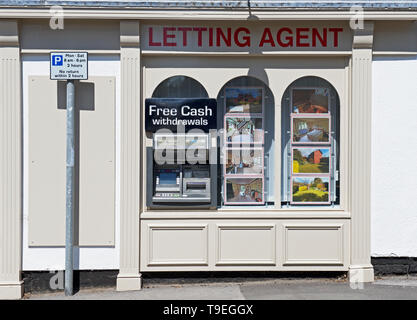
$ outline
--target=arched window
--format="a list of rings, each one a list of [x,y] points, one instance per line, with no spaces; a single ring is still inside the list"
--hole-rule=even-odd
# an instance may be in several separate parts
[[[204,87],[196,80],[192,78],[186,76],[178,75],[166,79],[160,83],[154,91],[152,95],[153,98],[208,98],[208,94]]]
[[[222,168],[218,183],[220,186],[218,199],[222,199],[220,205],[260,205],[265,206],[274,204],[274,183],[273,179],[274,165],[274,112],[275,106],[273,94],[266,84],[260,80],[249,76],[243,76],[231,80],[224,85],[217,96],[218,112],[218,128],[223,128],[223,134],[220,139]]]
[[[286,90],[282,99],[281,121],[282,135],[282,141],[281,145],[282,159],[281,200],[283,205],[323,205],[328,206],[340,203],[339,194],[339,141],[340,104],[337,92],[329,82],[319,77],[307,76],[294,81]]]

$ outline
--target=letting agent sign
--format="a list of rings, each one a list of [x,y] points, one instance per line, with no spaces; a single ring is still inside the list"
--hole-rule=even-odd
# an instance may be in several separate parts
[[[313,25],[309,23],[284,23],[270,22],[266,25],[249,23],[243,24],[217,25],[213,23],[206,25],[165,25],[161,24],[151,25],[146,25],[142,28],[143,44],[143,51],[191,51],[214,52],[218,51],[231,52],[237,51],[255,53],[279,51],[340,51],[349,50],[352,42],[352,35],[348,25],[341,23],[331,25],[319,23]]]
[[[50,80],[88,80],[88,52],[50,52]]]
[[[206,132],[217,127],[216,118],[216,112],[217,104],[216,99],[200,98],[153,98],[145,100],[145,130],[149,132],[155,132],[160,129],[165,128],[170,130],[173,132],[177,132],[178,126],[184,126],[185,133],[186,132],[191,129],[198,128]]]

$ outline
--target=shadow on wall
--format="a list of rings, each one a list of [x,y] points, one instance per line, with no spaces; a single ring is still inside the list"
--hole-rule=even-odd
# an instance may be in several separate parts
[[[248,76],[256,78],[262,81],[267,86],[269,86],[269,80],[266,72],[264,68],[261,67],[259,68],[253,66],[249,68],[248,72]]]

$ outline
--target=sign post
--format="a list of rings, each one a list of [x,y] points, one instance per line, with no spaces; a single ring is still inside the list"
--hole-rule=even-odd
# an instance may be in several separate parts
[[[75,94],[75,80],[84,80],[88,79],[88,54],[85,52],[50,52],[50,80],[66,80],[66,94],[67,114],[66,123],[67,127],[66,152],[66,231],[65,254],[65,296],[73,295],[73,242],[74,228],[73,224],[74,216],[74,165],[75,161],[74,134]]]

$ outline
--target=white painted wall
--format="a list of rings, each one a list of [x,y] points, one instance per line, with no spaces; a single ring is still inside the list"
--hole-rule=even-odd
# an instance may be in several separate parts
[[[371,209],[371,256],[410,256],[417,257],[417,56],[396,58],[392,57],[375,58],[373,62],[372,131],[372,168]]]
[[[31,271],[40,270],[61,270],[65,269],[65,247],[29,247],[28,242],[28,149],[28,77],[32,75],[41,76],[49,76],[49,55],[23,55],[22,62],[23,111],[23,206],[23,253],[22,264],[23,270]],[[74,251],[74,264],[77,269],[119,269],[120,235],[120,164],[120,60],[118,55],[112,56],[107,56],[99,55],[95,56],[90,54],[88,66],[89,72],[89,76],[112,76],[116,77],[116,120],[115,128],[116,138],[116,181],[115,210],[115,247],[83,247]]]

